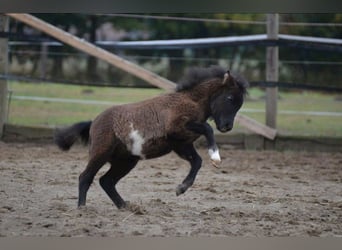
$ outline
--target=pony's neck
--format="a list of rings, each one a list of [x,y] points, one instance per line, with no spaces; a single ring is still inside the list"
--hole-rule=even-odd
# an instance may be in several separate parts
[[[216,81],[208,81],[210,82],[206,82],[199,84],[191,89],[185,92],[187,96],[195,102],[199,104],[204,112],[205,113],[205,117],[206,119],[211,116],[210,103],[211,97],[220,91],[221,87],[220,85],[221,84]]]

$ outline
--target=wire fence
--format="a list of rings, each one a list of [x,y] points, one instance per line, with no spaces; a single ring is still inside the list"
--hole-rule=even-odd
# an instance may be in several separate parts
[[[9,74],[0,77],[20,81],[39,81],[56,82],[85,85],[110,86],[126,86],[149,87],[148,84],[88,55],[81,53],[50,38],[42,35],[28,34],[21,34],[13,32],[5,33],[0,32],[0,36],[7,36],[10,41],[9,57],[10,55]],[[183,75],[185,69],[192,66],[206,66],[217,64],[230,69],[243,75],[257,86],[266,86],[270,84],[263,81],[265,77],[265,47],[257,44],[226,46],[215,46],[203,48],[190,48],[174,49],[152,48],[143,50],[137,50],[133,46],[129,49],[122,49],[118,47],[105,45],[105,48],[116,54],[160,75],[175,82]],[[307,88],[331,91],[338,91],[342,86],[342,73],[340,69],[342,62],[339,52],[319,50],[319,46],[314,50],[308,48],[284,47],[280,47],[279,81],[278,86],[289,88]],[[228,16],[221,18],[209,18],[173,15],[123,14],[102,14],[88,15],[88,17],[95,16],[103,19],[108,18],[138,19],[186,22],[200,22],[243,25],[258,25],[266,27],[265,15],[261,15],[254,20],[240,20],[234,19],[228,20]],[[280,19],[279,26],[298,26],[320,28],[340,28],[342,23],[304,22],[290,22]],[[104,46],[100,41],[97,45]],[[294,46],[297,41],[293,41]]]
[[[166,16],[150,15],[128,14],[96,14],[99,16],[123,17],[130,18],[148,19],[167,20],[179,21],[198,22],[220,23],[231,24],[236,24],[257,25],[266,25],[266,21],[244,20],[228,20],[222,19],[204,18],[186,17]],[[278,25],[285,26],[300,26],[323,27],[342,27],[342,23],[334,23],[310,22],[312,23],[304,22],[289,22],[281,21]]]
[[[9,50],[9,73],[0,77],[18,81],[39,82],[53,82],[69,84],[96,86],[151,87],[150,85],[117,69],[106,63],[90,56],[65,46],[49,46],[45,43],[35,44],[27,43],[23,44],[12,43]],[[252,86],[265,87],[270,85],[264,82],[266,64],[264,47],[252,47],[237,46],[233,47],[173,50],[111,50],[122,57],[175,82],[183,75],[185,69],[192,66],[201,66],[220,65],[243,75],[250,81]],[[324,91],[342,91],[342,71],[340,70],[342,63],[338,58],[331,60],[332,52],[324,52],[284,48],[284,53],[280,48],[279,75],[279,81],[276,85],[283,88],[300,88]],[[295,55],[293,60],[286,55],[289,51]],[[318,54],[322,60],[311,60]]]

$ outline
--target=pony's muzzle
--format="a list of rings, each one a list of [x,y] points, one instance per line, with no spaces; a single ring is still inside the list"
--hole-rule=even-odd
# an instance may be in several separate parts
[[[229,124],[220,125],[222,126],[217,126],[217,128],[220,132],[224,133],[229,131],[232,130],[233,126],[233,124],[227,123]]]

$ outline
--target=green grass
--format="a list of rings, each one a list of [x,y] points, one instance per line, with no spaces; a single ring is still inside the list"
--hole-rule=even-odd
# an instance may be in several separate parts
[[[316,92],[307,91],[299,92],[279,92],[279,93],[277,122],[277,129],[281,132],[286,134],[307,135],[342,136],[342,116],[323,116],[294,114],[281,114],[280,111],[304,111],[327,112],[338,112],[342,113],[342,102],[338,100],[339,94],[324,94]],[[259,89],[254,89],[250,91],[250,98],[254,100],[245,102],[243,108],[265,109],[265,103],[264,99],[265,93]],[[248,113],[250,112],[240,112],[262,123],[265,123],[265,113]]]
[[[9,86],[12,91],[12,96],[32,96],[71,99],[92,100],[111,102],[119,104],[143,100],[163,93],[163,91],[158,89],[124,88],[96,87],[80,86],[53,84],[40,84],[24,83],[10,82]],[[87,120],[92,119],[110,105],[91,105],[68,103],[19,100],[12,98],[10,106],[9,123],[27,125],[47,125],[51,126],[68,124],[82,120]]]
[[[19,95],[32,96],[40,96],[56,98],[68,98],[72,99],[95,100],[117,102],[130,102],[133,100],[142,100],[159,94],[163,92],[162,90],[158,89],[127,88],[96,87],[82,86],[68,85],[56,84],[48,83],[50,84],[36,83],[26,83],[10,82],[9,86],[12,91],[14,95],[21,96]]]
[[[26,83],[10,82],[9,86],[12,91],[13,96],[31,96],[74,99],[104,101],[116,103],[128,103],[143,100],[163,93],[163,90],[155,89],[121,88],[74,86],[57,84],[31,83]],[[33,126],[42,125],[54,126],[71,124],[79,121],[92,119],[110,105],[90,105],[67,103],[19,100],[12,98],[10,106],[9,123],[14,124],[29,125]],[[342,136],[342,117],[338,116],[320,116],[298,115],[278,114],[277,119],[277,126],[279,131],[283,133],[301,135],[311,135]],[[337,112],[342,112],[342,102],[337,100],[338,94],[325,94],[305,91],[301,92],[280,92],[280,98],[278,102],[278,110]],[[265,109],[264,91],[260,89],[254,88],[249,90],[249,98],[244,104],[241,113],[246,115],[262,123],[265,121],[265,113],[256,113],[244,112],[243,109]],[[237,124],[235,128],[239,129],[243,129]]]

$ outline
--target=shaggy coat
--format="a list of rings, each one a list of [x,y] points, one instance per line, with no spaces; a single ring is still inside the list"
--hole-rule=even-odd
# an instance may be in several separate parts
[[[189,174],[177,188],[177,195],[185,192],[193,183],[202,161],[193,146],[193,142],[203,134],[207,139],[210,157],[215,165],[221,162],[213,134],[213,130],[206,121],[210,117],[214,119],[217,129],[222,132],[226,132],[232,129],[235,115],[242,105],[244,96],[246,92],[247,82],[239,78],[234,77],[228,72],[217,66],[209,68],[192,68],[179,83],[175,92],[162,95],[140,102],[110,107],[96,117],[93,121],[78,123],[70,127],[58,131],[55,138],[56,144],[67,151],[79,136],[85,141],[89,140],[89,160],[86,170],[80,175],[79,194],[79,206],[85,205],[86,193],[98,170],[107,162],[111,163],[111,168],[100,180],[101,185],[118,208],[124,208],[126,204],[115,189],[115,184],[134,167],[140,159],[149,159],[161,156],[173,151],[191,164],[191,169]]]

